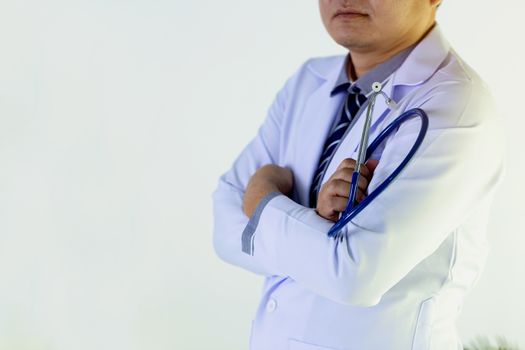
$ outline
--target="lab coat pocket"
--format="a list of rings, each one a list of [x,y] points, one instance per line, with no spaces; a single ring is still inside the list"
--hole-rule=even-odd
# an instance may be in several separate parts
[[[413,343],[412,350],[426,350],[430,348],[431,334],[434,317],[435,300],[432,296],[431,298],[425,300],[421,303],[414,333]]]
[[[335,348],[317,345],[312,344],[293,339],[289,339],[288,342],[288,350],[340,350]]]

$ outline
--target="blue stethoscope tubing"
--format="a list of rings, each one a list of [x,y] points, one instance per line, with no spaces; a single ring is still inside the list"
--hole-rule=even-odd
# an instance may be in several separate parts
[[[355,200],[358,186],[358,181],[360,174],[357,170],[353,172],[348,203],[346,208],[337,222],[332,226],[328,232],[329,237],[343,238],[340,232],[348,222],[349,222],[366,207],[381,193],[391,184],[407,165],[421,145],[428,129],[428,116],[421,108],[413,108],[403,113],[388,125],[374,140],[367,149],[366,154],[366,160],[370,157],[378,146],[403,123],[412,118],[417,117],[421,118],[421,124],[419,133],[412,147],[404,159],[390,175],[373,191],[363,200],[359,204],[355,205]]]

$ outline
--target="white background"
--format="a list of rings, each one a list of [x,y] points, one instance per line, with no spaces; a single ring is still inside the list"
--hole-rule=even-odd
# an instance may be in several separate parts
[[[287,78],[309,57],[345,53],[326,33],[320,21],[317,2],[300,0],[233,1],[131,0],[0,0],[0,350],[247,349],[250,322],[258,302],[262,278],[219,261],[212,248],[211,194],[220,175],[255,134],[275,94]],[[491,253],[484,275],[467,299],[458,327],[465,343],[477,334],[502,335],[525,348],[525,280],[523,210],[524,187],[519,183],[525,176],[522,130],[525,126],[523,87],[525,55],[522,24],[525,7],[521,1],[445,0],[438,18],[445,34],[461,56],[483,76],[493,89],[507,126],[508,172],[494,205],[490,226]]]

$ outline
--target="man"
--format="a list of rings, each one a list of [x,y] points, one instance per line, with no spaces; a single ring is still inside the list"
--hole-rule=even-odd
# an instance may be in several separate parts
[[[489,207],[503,169],[501,122],[495,115],[491,97],[478,75],[459,58],[444,38],[434,20],[440,0],[319,0],[319,6],[324,25],[333,39],[348,50],[348,55],[308,59],[287,81],[276,97],[259,132],[221,178],[214,194],[214,248],[223,260],[265,277],[261,302],[252,324],[250,348],[255,350],[376,349],[462,349],[455,325],[465,294],[479,277],[487,254],[485,233]],[[429,115],[429,129],[418,152],[396,180],[345,227],[342,239],[329,238],[326,234],[346,205],[371,84],[376,81],[382,83],[384,91],[397,102],[398,110],[390,110],[382,97],[378,97],[372,117],[370,142],[401,112],[420,107]],[[400,126],[362,168],[358,201],[364,198],[388,177],[407,154],[420,128],[420,121],[413,119]]]

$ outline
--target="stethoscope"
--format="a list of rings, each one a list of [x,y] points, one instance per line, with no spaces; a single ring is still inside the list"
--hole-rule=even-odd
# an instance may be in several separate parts
[[[375,81],[372,85],[372,92],[367,109],[366,116],[360,141],[356,167],[352,175],[349,197],[345,210],[340,215],[340,219],[329,229],[328,236],[343,240],[344,235],[340,232],[345,226],[350,221],[369,204],[382,192],[387,188],[406,166],[420,146],[426,134],[428,127],[428,116],[421,108],[414,108],[404,112],[388,125],[374,140],[367,148],[373,110],[377,95],[381,95],[385,98],[387,106],[393,111],[397,110],[397,104],[387,94],[382,91],[382,84]],[[356,197],[361,168],[377,147],[387,137],[399,127],[403,122],[418,116],[421,120],[421,127],[418,135],[412,147],[404,159],[397,167],[380,185],[358,204],[356,204]]]

